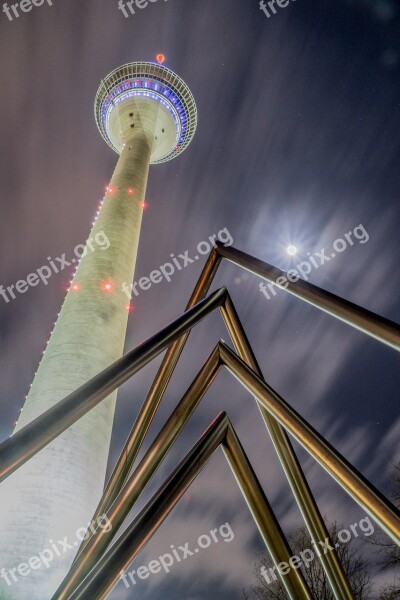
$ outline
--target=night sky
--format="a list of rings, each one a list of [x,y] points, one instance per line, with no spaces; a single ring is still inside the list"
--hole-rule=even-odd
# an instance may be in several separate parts
[[[173,161],[151,167],[136,274],[138,279],[187,249],[193,255],[197,244],[226,227],[236,247],[286,270],[360,226],[368,235],[308,275],[311,282],[399,323],[399,187],[400,4],[392,0],[295,0],[268,19],[254,0],[158,0],[126,19],[114,0],[56,0],[10,21],[0,12],[0,153],[1,157],[0,284],[9,286],[47,263],[47,257],[72,256],[75,245],[84,243],[117,157],[99,136],[93,116],[93,102],[100,80],[121,63],[153,59],[158,52],[166,54],[166,64],[187,82],[196,100],[199,116],[198,131],[188,149]],[[268,382],[385,494],[390,492],[390,467],[399,457],[400,420],[398,411],[399,365],[396,352],[280,291],[269,300],[259,291],[259,278],[224,262],[212,287],[227,285]],[[229,521],[236,538],[231,543],[219,543],[171,569],[171,573],[154,575],[129,590],[120,581],[110,599],[188,600],[240,598],[241,589],[254,581],[252,570],[263,543],[220,449],[131,568],[146,564],[164,553]],[[226,409],[286,533],[302,523],[253,398],[223,370],[136,507],[138,511],[217,414]],[[66,270],[8,303],[0,296],[1,372],[1,439],[11,433],[68,286],[71,270]],[[182,313],[206,257],[176,274],[170,283],[155,285],[134,299],[125,349],[129,350]],[[149,444],[219,339],[229,340],[220,315],[215,313],[194,330],[148,436]],[[323,514],[348,526],[365,515],[301,449],[299,455]],[[160,363],[159,358],[120,389],[110,459],[110,469],[115,461]],[[285,249],[292,242],[300,254],[290,258]]]

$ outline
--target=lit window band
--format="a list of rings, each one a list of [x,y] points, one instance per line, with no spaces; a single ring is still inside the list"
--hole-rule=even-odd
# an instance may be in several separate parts
[[[101,118],[103,130],[107,131],[107,126],[112,108],[127,98],[136,96],[149,97],[161,103],[167,109],[174,119],[177,131],[177,145],[181,145],[185,140],[187,132],[187,117],[185,108],[180,99],[178,93],[174,92],[167,86],[158,81],[141,78],[140,81],[136,79],[119,84],[116,88],[112,90],[104,100],[102,104]]]
[[[95,116],[98,127],[103,138],[112,149],[119,154],[121,150],[114,145],[109,136],[109,115],[115,105],[122,101],[122,97],[126,99],[133,95],[148,97],[162,104],[171,115],[174,121],[176,135],[171,150],[165,155],[150,163],[153,164],[162,163],[170,160],[183,152],[192,139],[197,126],[197,111],[193,96],[184,81],[166,67],[156,63],[142,61],[127,64],[114,70],[103,80],[96,96],[95,107]]]

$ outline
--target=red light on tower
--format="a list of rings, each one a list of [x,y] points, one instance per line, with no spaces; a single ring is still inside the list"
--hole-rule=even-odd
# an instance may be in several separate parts
[[[165,61],[165,55],[160,53],[161,54],[157,54],[156,59],[159,64],[163,64]]]
[[[133,195],[135,192],[133,188],[128,188],[127,192],[129,193],[127,194]]]
[[[106,282],[103,282],[101,288],[104,292],[108,292],[108,293],[112,291],[113,287],[112,283],[108,281],[104,281]]]
[[[76,292],[79,291],[80,287],[79,284],[73,284],[71,287],[72,291]]]

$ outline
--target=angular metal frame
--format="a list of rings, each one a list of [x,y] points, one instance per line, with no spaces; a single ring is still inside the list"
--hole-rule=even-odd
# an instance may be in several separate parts
[[[92,598],[103,600],[117,583],[121,572],[126,569],[162,523],[219,446],[222,446],[226,457],[262,536],[276,565],[283,561],[289,563],[292,554],[273,512],[232,425],[225,413],[221,413],[213,422],[166,481],[115,543],[104,555],[81,585],[68,596],[69,600],[85,600]],[[314,600],[301,571],[292,568],[287,576],[283,577],[282,581],[290,598],[294,600]]]
[[[108,532],[98,532],[89,538],[64,581],[51,600],[60,600],[75,599],[73,593],[97,565],[101,563],[102,557],[113,540],[144,489],[179,435],[218,373],[220,367],[225,366],[261,404],[325,469],[345,490],[378,524],[396,543],[400,542],[400,512],[342,456],[260,377],[224,343],[220,341],[207,360],[136,468],[123,487],[113,503],[105,513],[112,529]],[[296,595],[288,595],[295,600],[302,596]]]
[[[321,540],[329,539],[329,533],[317,506],[287,434],[263,406],[259,403],[260,410],[275,447],[284,470],[311,537],[316,544]],[[157,406],[153,403],[156,397],[160,402],[159,388],[153,388],[148,394],[107,485],[104,494],[92,520],[107,512],[123,486],[144,440],[149,425],[154,417]],[[262,374],[239,318],[228,293],[220,309],[225,323],[239,355],[262,377]],[[353,598],[350,586],[336,553],[332,552],[321,557],[321,562],[336,596],[342,600]],[[80,554],[90,539],[90,534],[88,540],[84,541],[75,560],[79,565],[74,564],[68,576],[70,582],[74,579],[80,568],[85,558],[80,559]],[[201,385],[202,376],[207,383],[208,375],[203,369],[196,378],[194,390]],[[140,481],[145,481],[141,477],[133,485],[141,489]],[[181,343],[182,337],[175,344]],[[168,353],[164,361],[168,361]],[[100,552],[95,554],[99,558]],[[156,393],[152,394],[153,389]]]
[[[221,342],[208,360],[215,363],[218,354],[218,368],[223,363],[256,398],[275,447],[311,536],[314,542],[328,537],[327,530],[285,430],[292,434],[369,513],[398,543],[399,535],[399,519],[397,510],[266,384],[227,291],[223,288],[205,298],[214,276],[223,257],[273,282],[285,273],[238,250],[219,245],[211,253],[189,302],[185,314],[130,352],[13,436],[0,446],[0,481],[4,479],[161,352],[168,349],[95,514],[100,514],[114,509],[116,498],[127,489],[126,481],[185,344],[192,327],[216,307],[220,308],[239,357]],[[289,292],[397,350],[400,348],[400,326],[304,281],[299,281],[284,289]],[[330,552],[320,558],[336,598],[342,600],[354,598],[335,552]],[[78,580],[71,577],[74,572],[84,577],[99,557],[92,564],[88,558],[93,540],[89,539],[86,548],[82,548],[63,585],[74,579],[74,588]],[[215,376],[207,375],[204,366],[179,405],[188,397],[197,398],[196,405]],[[178,432],[162,449],[157,447],[159,463],[172,444]],[[142,465],[143,461],[129,479],[128,485]],[[70,598],[56,594],[55,598]],[[183,426],[183,421],[176,431]]]
[[[400,326],[392,321],[376,314],[345,299],[339,297],[310,283],[303,280],[288,283],[288,287],[278,287],[336,318],[396,350],[400,352]],[[287,273],[237,249],[219,244],[217,250],[219,255],[270,282],[275,283],[279,277],[286,277]]]

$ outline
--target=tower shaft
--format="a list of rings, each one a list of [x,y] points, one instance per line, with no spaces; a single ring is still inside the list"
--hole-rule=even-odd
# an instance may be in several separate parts
[[[123,352],[128,315],[126,295],[120,285],[133,280],[151,152],[150,138],[139,131],[126,140],[98,216],[90,234],[71,287],[67,294],[56,324],[32,385],[16,429],[21,428],[120,357]],[[0,487],[0,565],[9,574],[0,580],[0,600],[49,600],[69,569],[80,543],[76,530],[87,527],[103,492],[111,434],[116,396],[113,394],[6,480]],[[49,567],[31,559],[48,550]],[[29,573],[21,576],[18,566],[28,563]],[[66,552],[59,540],[67,540],[72,547]],[[18,568],[12,576],[9,571]]]

